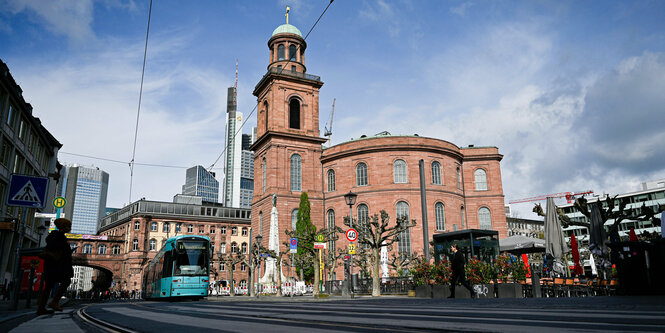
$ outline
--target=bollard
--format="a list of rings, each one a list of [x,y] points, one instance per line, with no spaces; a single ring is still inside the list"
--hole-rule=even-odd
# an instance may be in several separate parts
[[[540,284],[540,271],[538,266],[534,264],[535,265],[531,265],[532,277],[533,293],[533,297],[538,298],[542,297],[542,294]]]

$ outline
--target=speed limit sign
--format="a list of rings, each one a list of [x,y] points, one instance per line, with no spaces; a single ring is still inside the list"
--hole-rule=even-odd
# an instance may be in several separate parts
[[[346,238],[351,242],[353,242],[357,240],[358,236],[358,234],[356,230],[354,229],[348,229],[346,232]]]

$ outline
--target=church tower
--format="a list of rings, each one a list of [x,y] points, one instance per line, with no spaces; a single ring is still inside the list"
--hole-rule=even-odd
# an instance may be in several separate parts
[[[308,74],[305,62],[306,43],[299,29],[288,23],[288,8],[287,6],[286,23],[276,28],[268,42],[268,63],[267,72],[255,87],[253,93],[257,98],[257,139],[251,148],[254,152],[254,194],[252,202],[252,236],[262,235],[264,247],[268,241],[273,193],[277,195],[277,205],[280,238],[284,241],[284,229],[293,230],[292,222],[295,218],[302,193],[306,191],[310,199],[312,223],[321,226],[323,213],[322,173],[321,164],[322,144],[327,140],[320,137],[319,126],[319,90],[323,84],[320,77]]]

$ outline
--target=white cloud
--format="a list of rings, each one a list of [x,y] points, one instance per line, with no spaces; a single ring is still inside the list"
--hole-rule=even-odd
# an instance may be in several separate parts
[[[457,6],[453,7],[450,8],[450,12],[457,15],[463,17],[466,15],[466,11],[473,5],[473,3],[469,1],[467,1],[462,3]]]
[[[9,0],[8,4],[11,10],[14,14],[25,11],[38,16],[33,19],[38,23],[43,23],[47,29],[58,35],[62,35],[66,36],[74,43],[81,43],[95,37],[90,25],[93,20],[93,4],[92,0],[60,0],[56,1],[46,0]]]

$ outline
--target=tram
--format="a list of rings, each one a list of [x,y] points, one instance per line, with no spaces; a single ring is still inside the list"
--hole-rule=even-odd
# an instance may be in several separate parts
[[[145,299],[176,298],[188,298],[199,299],[208,295],[209,280],[210,242],[208,237],[192,235],[180,235],[168,239],[152,261],[145,268],[143,279],[143,294]]]

